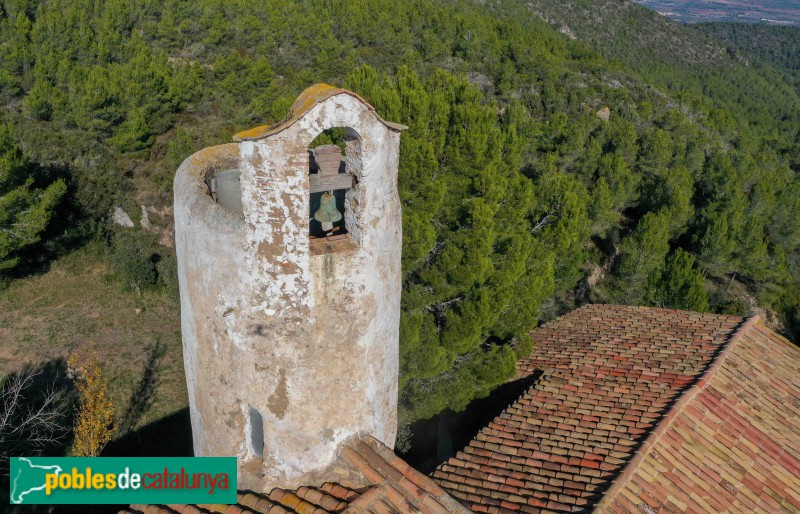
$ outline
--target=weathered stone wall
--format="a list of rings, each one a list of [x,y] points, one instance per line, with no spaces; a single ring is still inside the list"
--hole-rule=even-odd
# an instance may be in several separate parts
[[[240,487],[261,490],[318,483],[335,478],[337,448],[350,437],[368,433],[392,447],[396,433],[400,288],[401,216],[396,184],[400,133],[381,122],[365,103],[348,94],[337,94],[315,105],[286,128],[265,138],[207,149],[186,160],[175,179],[176,240],[179,262],[184,352],[196,455],[237,455],[240,459]],[[358,182],[348,194],[347,223],[352,244],[333,247],[333,252],[312,252],[309,237],[309,191],[307,147],[318,133],[331,127],[348,127],[357,139],[348,144],[349,167]],[[243,216],[228,212],[212,200],[202,179],[209,170],[230,167],[232,158],[241,170]],[[251,408],[263,419],[263,455],[252,445]]]
[[[206,421],[213,422],[207,414],[219,408],[212,399],[219,394],[221,378],[231,373],[237,357],[230,343],[227,311],[242,297],[240,274],[243,268],[246,244],[245,225],[242,218],[222,208],[213,201],[204,182],[207,175],[239,163],[239,148],[235,143],[202,150],[186,160],[178,170],[174,183],[175,194],[174,205],[175,232],[181,303],[181,326],[184,345],[184,364],[188,387],[195,453],[207,447]]]

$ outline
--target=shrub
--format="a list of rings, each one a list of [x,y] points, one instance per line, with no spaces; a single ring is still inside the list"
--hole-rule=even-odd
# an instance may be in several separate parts
[[[169,296],[177,300],[179,297],[179,286],[177,266],[177,258],[172,255],[163,255],[156,265],[159,285],[162,285]]]
[[[154,235],[138,230],[120,228],[115,232],[112,242],[112,263],[117,273],[126,285],[133,288],[148,288],[156,285],[158,281],[157,261],[161,258],[156,251],[156,243]]]
[[[98,456],[104,447],[111,439],[115,431],[114,420],[114,405],[107,391],[108,381],[94,355],[80,356],[73,354],[68,361],[69,368],[75,374],[76,386],[80,396],[80,403],[78,407],[74,428],[74,439],[72,454],[79,457],[89,457]]]

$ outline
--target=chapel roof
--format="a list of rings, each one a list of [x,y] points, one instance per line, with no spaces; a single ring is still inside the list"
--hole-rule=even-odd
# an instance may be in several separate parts
[[[341,450],[343,465],[351,466],[356,473],[360,473],[370,485],[365,487],[329,482],[317,487],[301,487],[295,491],[277,488],[265,494],[249,491],[238,491],[237,503],[232,505],[132,505],[120,514],[290,514],[410,514],[414,513],[433,514],[467,514],[468,511],[432,480],[411,467],[378,440],[368,436],[362,440],[352,441]]]
[[[736,341],[730,342],[702,379],[685,393],[610,488],[596,512],[612,513],[643,512],[650,514],[672,512],[800,512],[800,377],[797,372],[800,361],[800,350],[755,319]]]
[[[465,448],[436,468],[432,480],[415,470],[372,437],[350,443],[342,451],[342,459],[365,477],[371,486],[358,488],[332,483],[290,491],[276,489],[267,494],[240,492],[237,506],[134,505],[125,513],[220,513],[321,514],[333,513],[436,514],[474,512],[507,513],[573,512],[654,513],[742,511],[753,512],[800,512],[800,376],[797,372],[800,350],[765,326],[760,319],[653,308],[597,304],[584,306],[533,330],[534,350],[517,364],[517,379],[538,376],[528,390],[477,434]]]
[[[434,473],[435,479],[468,507],[476,512],[590,512],[680,394],[698,380],[744,321],[739,317],[652,308],[588,304],[533,331],[534,348],[530,356],[518,363],[518,376],[523,377],[540,370],[543,374],[523,395],[490,423],[458,454],[441,465]]]

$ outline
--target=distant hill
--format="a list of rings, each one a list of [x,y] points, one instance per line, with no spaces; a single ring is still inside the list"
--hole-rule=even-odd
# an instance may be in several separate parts
[[[725,46],[730,54],[746,64],[752,64],[758,66],[759,60],[789,75],[788,80],[794,84],[796,88],[800,91],[800,27],[782,27],[767,25],[732,23],[705,23],[696,25],[694,29],[712,38],[717,42]]]
[[[725,63],[725,57],[720,47],[708,43],[706,39],[660,15],[631,1],[621,0],[530,0],[518,2],[568,36],[581,41],[610,59],[618,59],[629,65],[665,63],[670,64],[682,62],[688,65],[721,65]]]
[[[800,96],[783,72],[776,69],[768,62],[757,68],[730,55],[725,45],[718,43],[706,33],[673,21],[629,0],[520,0],[512,2],[521,5],[569,37],[579,40],[608,59],[619,61],[653,83],[664,88],[672,95],[693,108],[709,112],[717,125],[731,129],[730,137],[748,138],[751,131],[772,140],[785,150],[798,154],[797,140],[800,123]],[[774,134],[777,120],[780,135]],[[735,118],[734,124],[726,118],[731,115]],[[800,157],[795,157],[795,162],[800,164]]]
[[[679,22],[688,23],[729,22],[752,23],[760,23],[774,25],[800,25],[800,2],[793,0],[758,0],[754,2],[738,0],[717,0],[713,1],[693,0],[636,0],[637,2]]]

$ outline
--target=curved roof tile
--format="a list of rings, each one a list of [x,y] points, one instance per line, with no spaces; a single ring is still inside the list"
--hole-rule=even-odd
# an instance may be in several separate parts
[[[445,489],[475,512],[590,512],[645,438],[658,424],[676,397],[700,377],[743,321],[738,317],[651,308],[608,305],[588,305],[546,324],[532,333],[536,346],[530,356],[517,364],[520,378],[540,370],[544,373],[521,397],[478,434],[465,449],[439,467],[433,475]]]
[[[518,363],[518,378],[542,372],[535,384],[477,435],[464,450],[440,465],[431,479],[422,475],[372,437],[350,443],[342,452],[343,463],[364,476],[370,487],[355,490],[333,483],[290,491],[275,489],[268,495],[242,491],[235,506],[131,506],[130,513],[165,513],[374,514],[464,514],[467,509],[488,513],[591,512],[628,513],[717,512],[728,509],[756,512],[800,512],[800,380],[796,372],[800,350],[753,318],[746,321],[739,317],[642,307],[588,305],[550,322],[531,333],[537,345],[529,357]]]
[[[370,436],[366,436],[361,440],[352,441],[342,449],[342,465],[350,466],[363,476],[370,485],[363,488],[355,488],[336,483],[326,483],[319,487],[301,487],[295,491],[276,488],[266,494],[249,491],[239,491],[235,505],[133,505],[119,514],[329,514],[468,514],[467,510],[431,479],[412,468],[378,440]]]

